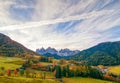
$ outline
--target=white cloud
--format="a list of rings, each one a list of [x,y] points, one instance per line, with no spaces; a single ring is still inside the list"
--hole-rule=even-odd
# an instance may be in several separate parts
[[[44,21],[34,22],[30,22],[19,25],[20,24],[15,25],[11,25],[3,27],[0,28],[0,30],[7,30],[5,29],[10,30],[21,29],[28,28],[37,27],[45,25],[55,24],[58,23],[71,21],[84,19],[84,20],[92,18],[96,18],[102,16],[102,15],[106,15],[113,12],[113,10],[105,10],[103,11],[97,11],[99,12],[94,11],[89,13],[86,13],[81,15],[71,16],[64,18],[60,18],[52,20],[44,20],[46,21],[42,20]]]
[[[8,35],[13,39],[21,43],[27,47],[34,50],[37,48],[44,47],[46,48],[50,46],[58,49],[63,48],[78,49],[82,50],[90,47],[98,43],[113,40],[111,41],[119,40],[120,38],[120,37],[113,38],[109,39],[110,34],[114,35],[112,32],[108,34],[101,34],[104,32],[116,26],[120,26],[120,9],[119,2],[114,2],[112,7],[110,4],[111,2],[112,4],[112,0],[104,1],[106,0],[100,1],[102,0],[79,0],[81,1],[74,0],[77,2],[73,4],[73,0],[68,0],[66,3],[65,0],[52,0],[54,1],[46,0],[38,0],[36,6],[29,6],[25,5],[25,4],[16,6],[16,8],[24,8],[29,9],[29,7],[34,8],[34,12],[32,16],[32,19],[27,22],[23,23],[22,21],[17,21],[14,19],[10,17],[10,11],[8,11],[10,6],[10,4],[15,4],[14,0],[13,2],[12,0],[5,8],[2,4],[2,8],[0,8],[1,12],[0,11],[1,16],[0,17],[5,20],[6,24],[1,26],[0,28],[0,32],[2,32]],[[64,23],[70,21],[75,21],[77,20],[81,20],[83,21],[71,27],[72,23],[65,27],[58,27],[61,28],[65,28],[64,32],[62,32],[58,33],[56,29],[60,23]],[[1,25],[2,24],[2,20],[0,20]],[[4,11],[8,10],[7,11],[7,12]],[[74,30],[75,32],[72,31]]]
[[[17,21],[11,18],[9,9],[12,4],[15,4],[15,0],[0,0],[0,26],[4,26],[17,23]]]

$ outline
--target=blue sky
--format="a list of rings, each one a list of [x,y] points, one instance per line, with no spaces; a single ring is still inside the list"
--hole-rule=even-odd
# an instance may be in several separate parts
[[[120,0],[0,0],[0,32],[5,34],[11,37],[12,39],[17,41],[21,43],[30,49],[34,50],[38,48],[44,47],[46,48],[50,46],[56,48],[56,49],[67,48],[75,50],[76,49],[81,50],[86,49],[97,44],[102,42],[113,41],[119,41],[120,39],[120,4]]]

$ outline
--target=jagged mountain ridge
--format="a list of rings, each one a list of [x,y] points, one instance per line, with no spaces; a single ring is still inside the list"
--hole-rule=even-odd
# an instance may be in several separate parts
[[[36,49],[36,52],[42,55],[50,54],[54,55],[63,56],[71,56],[76,54],[80,52],[79,50],[73,50],[73,51],[69,49],[65,48],[67,49],[63,49],[59,50],[59,51],[54,48],[49,47],[46,49],[42,48],[40,49]]]

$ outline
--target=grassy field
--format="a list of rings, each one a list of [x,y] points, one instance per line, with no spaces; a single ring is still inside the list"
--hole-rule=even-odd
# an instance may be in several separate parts
[[[82,78],[78,77],[76,78],[63,78],[63,81],[66,83],[113,83],[111,82],[102,80],[90,78]]]
[[[120,65],[118,66],[114,66],[109,68],[109,73],[114,73],[112,74],[120,75]]]
[[[17,77],[3,77],[5,76],[1,77],[0,78],[0,83],[17,83],[15,82],[20,83],[34,83],[32,82],[37,83],[60,83],[57,81],[55,81],[50,78],[55,78],[52,72],[46,72],[46,80],[43,80],[39,78],[26,78],[26,76],[22,76],[22,77],[18,75]],[[0,67],[5,67],[5,69],[14,69],[18,68],[22,65],[23,61],[21,58],[6,57],[0,57]],[[89,78],[63,78],[63,81],[66,83],[112,83],[112,82],[101,80]],[[114,72],[117,70],[117,74],[118,72],[119,71],[120,74],[120,71],[118,69],[120,68],[120,66],[117,66],[117,68],[115,67],[111,68],[111,70],[109,71]],[[41,65],[44,66],[51,64],[53,63],[49,63],[41,62]],[[42,72],[43,74],[43,71],[39,71],[35,70],[37,73],[41,73]]]
[[[56,77],[54,76],[53,72],[45,72],[45,78],[47,79],[51,79],[52,77],[52,79]],[[40,74],[40,75],[44,73],[44,71],[33,70],[37,73]]]
[[[45,62],[41,62],[39,63],[43,66],[52,65],[52,63]]]
[[[35,78],[31,78],[19,77],[0,77],[0,83],[60,83],[57,81],[55,81],[51,79],[47,80],[43,80],[38,78],[33,79]]]
[[[17,58],[9,57],[0,57],[0,67],[5,67],[5,69],[15,69],[20,67],[22,63],[23,62],[21,58]]]
[[[50,81],[50,78],[55,78],[52,72],[46,72],[46,80],[42,80],[41,78],[26,78],[26,76],[25,75],[21,77],[19,74],[17,77],[12,77],[14,76],[12,72],[12,76],[10,77],[1,76],[0,79],[0,83],[17,83],[15,82],[20,83],[58,83],[58,81],[55,81],[51,79]],[[10,69],[14,69],[18,68],[23,64],[23,60],[21,58],[9,57],[0,57],[0,67],[4,67],[6,69],[4,70]],[[50,64],[51,63],[43,63],[45,62],[41,63],[43,66]],[[39,74],[43,73],[43,71],[40,71],[32,70],[35,71]]]

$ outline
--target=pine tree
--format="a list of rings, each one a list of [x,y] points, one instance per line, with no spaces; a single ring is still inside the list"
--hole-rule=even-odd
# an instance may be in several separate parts
[[[66,71],[67,73],[66,68],[65,66],[64,66],[62,70],[62,76],[66,77]]]
[[[55,67],[56,71],[55,77],[57,78],[61,78],[62,77],[61,72],[61,67],[58,65]]]

